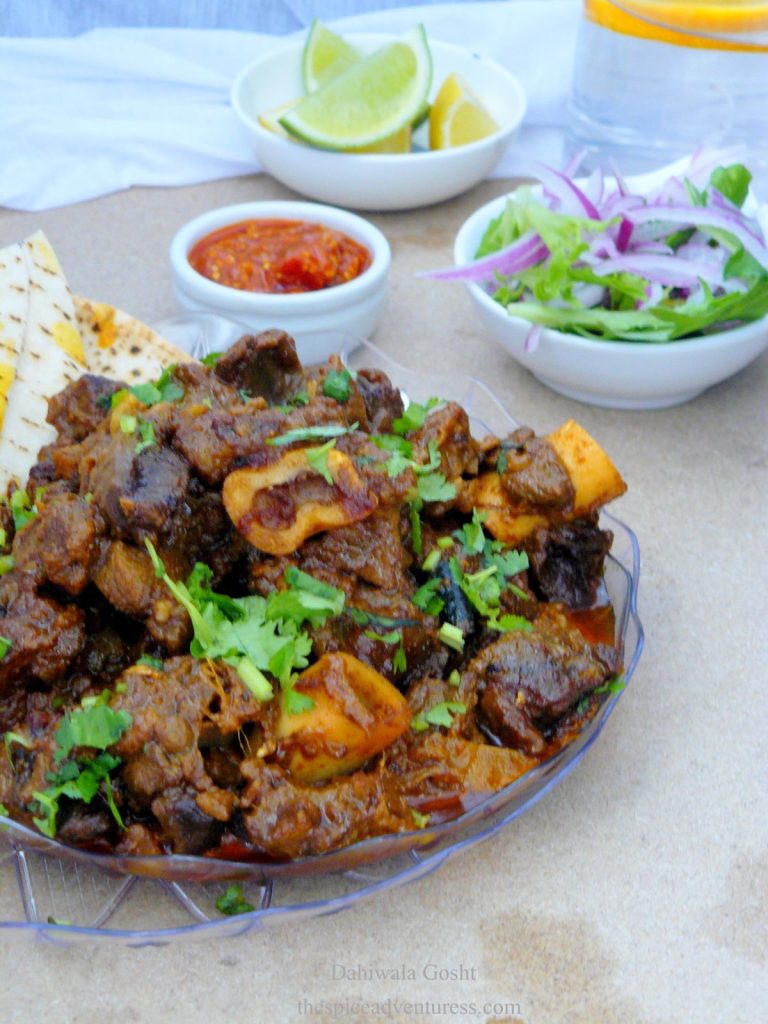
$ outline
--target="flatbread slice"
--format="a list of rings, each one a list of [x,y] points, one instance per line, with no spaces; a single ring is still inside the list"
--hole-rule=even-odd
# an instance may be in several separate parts
[[[4,492],[11,480],[24,483],[40,449],[55,440],[56,430],[46,422],[48,399],[81,375],[84,369],[84,356],[70,290],[57,259],[43,232],[39,231],[20,243],[28,280],[28,302],[26,327],[13,381],[9,389],[0,446],[0,492]]]
[[[141,321],[110,305],[75,296],[74,304],[88,372],[133,384],[156,379],[167,366],[173,363],[193,361],[191,356],[168,341]]]
[[[17,363],[22,347],[26,328],[28,308],[28,275],[21,243],[15,243],[0,250],[0,432],[4,421],[8,394],[16,374]]]

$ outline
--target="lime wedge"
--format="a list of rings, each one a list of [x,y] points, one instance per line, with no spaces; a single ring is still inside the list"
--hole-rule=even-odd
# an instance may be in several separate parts
[[[307,94],[314,92],[345,71],[360,59],[360,54],[342,38],[323,25],[319,19],[315,19],[311,25],[302,55],[302,73],[304,89]]]
[[[399,40],[386,45],[374,53],[362,59],[302,101],[280,118],[280,124],[291,133],[319,147],[330,149],[358,148],[377,143],[412,123],[421,112],[427,100],[432,74],[432,63],[424,29],[420,25]]]

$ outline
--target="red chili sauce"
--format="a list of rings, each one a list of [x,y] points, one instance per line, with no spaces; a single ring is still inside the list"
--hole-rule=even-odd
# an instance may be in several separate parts
[[[217,230],[200,239],[189,252],[188,261],[194,269],[214,282],[241,290],[265,293],[292,293],[316,291],[345,283],[360,275],[371,264],[371,253],[347,235],[323,225],[300,221],[276,219],[246,220]]]

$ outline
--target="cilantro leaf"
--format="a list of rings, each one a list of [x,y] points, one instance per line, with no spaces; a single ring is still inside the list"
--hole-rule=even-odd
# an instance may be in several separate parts
[[[164,664],[161,659],[145,654],[137,659],[136,664],[139,665],[150,667],[158,671],[164,671]]]
[[[11,745],[16,744],[26,749],[31,749],[33,745],[31,740],[14,731],[9,731],[4,734],[4,742],[7,758],[11,762]]]
[[[331,439],[323,445],[319,447],[305,449],[305,454],[308,464],[330,485],[334,484],[333,477],[328,466],[328,453],[336,444],[336,439]]]
[[[270,445],[279,446],[287,445],[299,441],[329,438],[334,438],[351,433],[360,425],[356,422],[348,426],[336,424],[323,425],[292,429],[281,435],[268,438],[266,443]]]
[[[626,685],[626,679],[622,676],[618,676],[610,679],[603,684],[595,688],[593,692],[596,694],[603,694],[607,693],[612,695],[616,695],[622,692]]]
[[[3,636],[0,636],[0,660],[4,657],[13,646],[12,641]]]
[[[118,741],[120,737],[130,725],[132,720],[131,715],[124,709],[114,710],[108,704],[100,703],[93,706],[74,711],[64,717],[58,727],[55,735],[57,746],[54,756],[54,762],[58,763],[68,756],[75,747],[86,747],[104,750]]]
[[[273,592],[268,599],[266,613],[268,619],[287,619],[299,626],[306,620],[313,626],[323,625],[327,618],[340,615],[344,608],[345,596],[343,591],[323,582],[291,565],[285,571],[284,578],[287,586],[285,590]]]
[[[438,472],[434,472],[418,477],[418,496],[424,502],[442,502],[449,501],[456,497],[456,488],[452,483],[448,482],[443,474]]]
[[[156,438],[154,426],[152,422],[139,418],[138,425],[140,440],[135,446],[134,450],[135,454],[139,454],[147,448],[156,445]]]
[[[4,575],[12,569],[15,564],[15,558],[11,555],[2,555],[0,558],[0,576]]]
[[[440,404],[440,399],[431,396],[424,405],[411,401],[402,416],[394,420],[393,425],[393,429],[396,434],[402,434],[420,429],[423,425],[430,411]]]
[[[750,171],[743,164],[734,164],[726,167],[720,166],[713,171],[710,178],[709,185],[717,189],[722,195],[740,209],[746,199],[752,179]]]
[[[468,554],[480,554],[484,552],[486,540],[482,525],[487,517],[487,513],[483,513],[473,508],[472,521],[453,533],[462,545],[464,552]]]
[[[232,883],[227,888],[224,894],[219,897],[216,901],[216,908],[223,914],[227,916],[231,916],[250,912],[254,911],[255,907],[244,899],[242,888],[240,884]]]
[[[339,371],[335,370],[329,371],[323,383],[323,394],[341,403],[347,403],[350,393],[350,384],[351,376],[348,370],[343,369]]]
[[[296,690],[292,684],[283,689],[282,696],[283,707],[286,713],[290,715],[301,714],[311,710],[315,707],[315,702],[311,697]]]
[[[224,352],[211,352],[201,358],[201,363],[208,367],[214,367],[219,360],[224,356]]]
[[[437,616],[443,608],[445,604],[444,600],[438,596],[438,592],[442,587],[443,581],[439,578],[432,578],[422,585],[413,595],[411,599],[414,605],[431,616]]]
[[[38,511],[36,505],[25,489],[17,489],[10,496],[9,503],[13,519],[15,530],[17,533],[36,518]]]
[[[449,728],[452,724],[454,715],[466,713],[466,706],[463,702],[446,701],[437,704],[418,715],[414,717],[411,723],[411,728],[417,732],[424,731],[431,725]]]

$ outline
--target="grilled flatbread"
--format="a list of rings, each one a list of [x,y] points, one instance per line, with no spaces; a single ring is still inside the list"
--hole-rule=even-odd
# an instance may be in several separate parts
[[[28,275],[21,243],[16,243],[0,250],[0,430],[2,430],[8,394],[16,374],[16,368],[26,329],[28,306]]]
[[[57,259],[44,234],[40,231],[21,242],[20,247],[27,279],[27,313],[21,348],[16,361],[15,375],[8,391],[0,447],[0,491],[5,492],[10,480],[24,482],[41,448],[55,440],[56,430],[46,422],[48,399],[82,374],[84,368],[84,354],[76,322],[71,292]]]
[[[110,305],[75,296],[74,305],[88,372],[123,381],[132,384],[157,378],[165,367],[174,362],[190,361],[191,357],[137,319]]]

